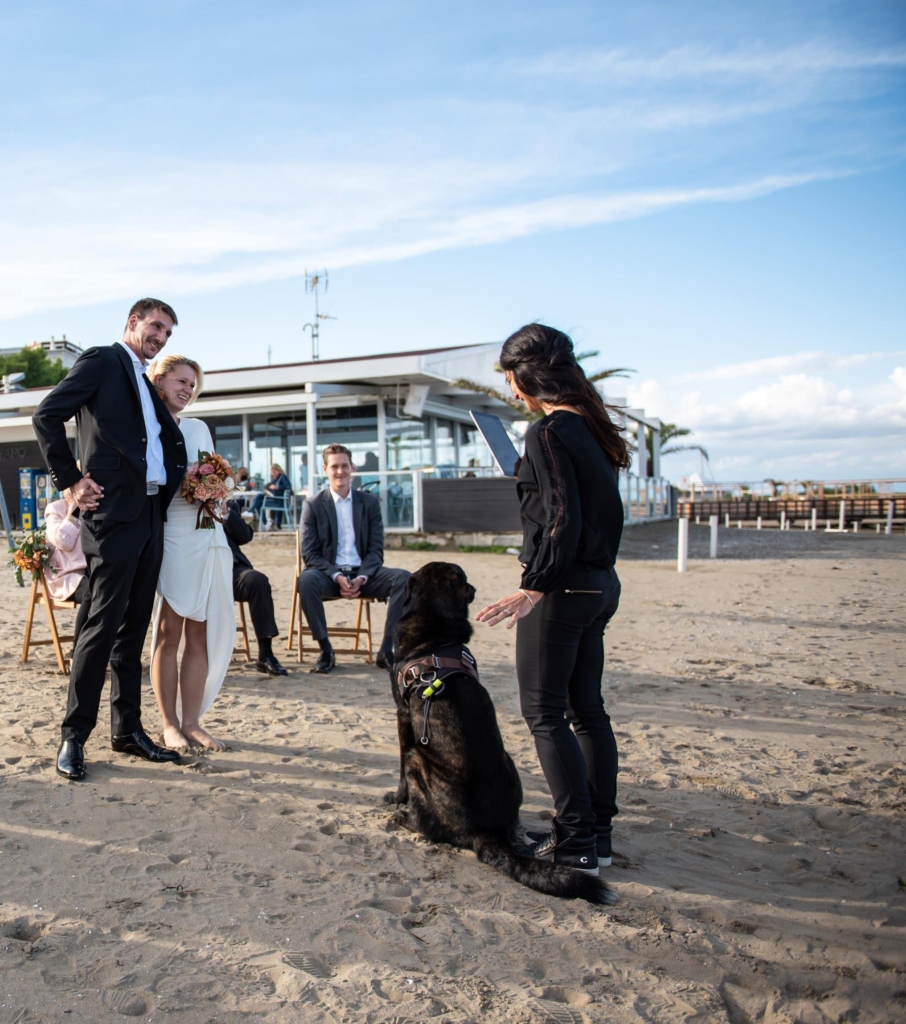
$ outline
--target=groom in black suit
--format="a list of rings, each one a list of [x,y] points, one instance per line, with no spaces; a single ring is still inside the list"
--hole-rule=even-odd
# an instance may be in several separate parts
[[[327,674],[335,667],[335,656],[328,637],[323,601],[325,597],[355,599],[362,598],[388,599],[385,633],[376,660],[378,667],[389,668],[392,664],[393,630],[402,614],[406,584],[410,574],[407,570],[383,568],[383,526],[378,498],[366,492],[350,490],[353,468],[350,449],[338,444],[331,444],[324,450],[323,463],[330,487],[304,502],[302,517],[301,549],[305,568],[296,582],[302,609],[314,639],[319,643],[321,653],[311,672]]]
[[[157,762],[178,760],[178,754],[153,744],[141,724],[141,660],[163,554],[163,523],[170,500],[181,484],[187,463],[184,441],[177,426],[142,369],[160,354],[178,321],[172,308],[159,300],[148,298],[137,301],[130,311],[122,340],[112,345],[87,349],[35,412],[33,422],[41,450],[58,491],[69,489],[80,509],[82,550],[87,559],[91,606],[73,652],[68,699],[56,772],[72,781],[85,778],[83,747],[96,724],[108,663],[111,671],[111,740],[113,749]],[[65,422],[76,417],[82,473],[66,440]]]

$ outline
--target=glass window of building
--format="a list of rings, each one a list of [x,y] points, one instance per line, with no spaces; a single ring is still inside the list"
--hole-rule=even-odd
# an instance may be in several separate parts
[[[337,408],[316,408],[318,459],[322,458],[323,449],[329,444],[338,443],[350,449],[354,466],[365,473],[378,471],[377,404]],[[356,479],[354,486],[361,486]]]
[[[308,483],[307,464],[307,436],[305,410],[289,413],[279,413],[249,416],[249,472],[258,490],[271,480],[270,466],[277,464],[286,474],[294,491],[306,491]]]
[[[435,419],[435,456],[434,465],[439,469],[443,467],[455,467],[457,462],[454,429],[455,424],[449,420],[439,418]]]
[[[386,406],[385,421],[387,452],[387,470],[419,469],[432,464],[431,445],[426,420],[400,417],[396,403],[388,402]]]
[[[226,459],[235,470],[244,465],[245,458],[242,448],[242,421],[241,416],[231,416],[229,417],[210,417],[203,419],[210,431],[212,436],[214,451]],[[192,461],[197,457],[197,453],[186,453]]]
[[[460,432],[460,462],[463,467],[474,468],[486,468],[494,465],[490,449],[477,428],[470,424],[461,423],[457,425]]]

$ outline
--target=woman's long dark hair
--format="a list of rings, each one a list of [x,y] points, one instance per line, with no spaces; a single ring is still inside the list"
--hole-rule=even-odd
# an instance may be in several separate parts
[[[520,392],[547,404],[573,406],[585,417],[593,434],[616,469],[624,469],[630,466],[630,454],[627,443],[611,420],[600,394],[588,379],[575,357],[573,344],[568,335],[556,329],[541,324],[533,323],[524,326],[511,335],[503,345],[499,362],[502,369],[510,373]]]

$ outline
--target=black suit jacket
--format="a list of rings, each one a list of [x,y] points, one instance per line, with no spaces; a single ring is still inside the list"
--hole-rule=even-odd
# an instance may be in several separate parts
[[[228,504],[229,514],[223,522],[224,533],[232,553],[234,574],[237,570],[252,569],[253,565],[241,549],[241,545],[247,544],[253,539],[254,533],[252,528],[241,516],[237,502],[231,500]]]
[[[73,485],[86,473],[105,489],[97,511],[81,513],[84,520],[132,521],[139,515],[146,498],[146,432],[137,380],[130,355],[120,344],[87,349],[64,378],[39,405],[33,417],[33,423],[41,450],[55,485],[61,491]],[[183,479],[187,463],[185,445],[179,428],[150,383],[146,380],[161,429],[161,438],[167,481],[162,490],[164,512]],[[66,438],[65,423],[74,416],[77,424],[82,471],[77,465]]]
[[[338,543],[338,521],[334,502],[329,488],[304,502],[302,513],[302,554],[306,568],[319,570],[332,577],[341,568],[336,562]],[[356,547],[361,559],[360,574],[371,578],[383,563],[384,533],[379,501],[373,494],[353,489],[353,522]]]

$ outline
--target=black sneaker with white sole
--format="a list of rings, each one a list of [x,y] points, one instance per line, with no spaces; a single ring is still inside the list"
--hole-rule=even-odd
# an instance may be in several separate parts
[[[612,865],[612,842],[610,834],[597,834],[596,839],[597,862],[599,867],[608,867]],[[527,844],[537,844],[553,836],[552,832],[525,831],[524,835]]]
[[[556,832],[546,833],[540,841],[533,843],[526,848],[528,855],[538,860],[546,860],[558,865],[572,868],[597,877],[599,863],[596,848],[595,839],[591,837],[586,839],[569,838],[559,839]],[[526,839],[531,834],[526,833]]]

